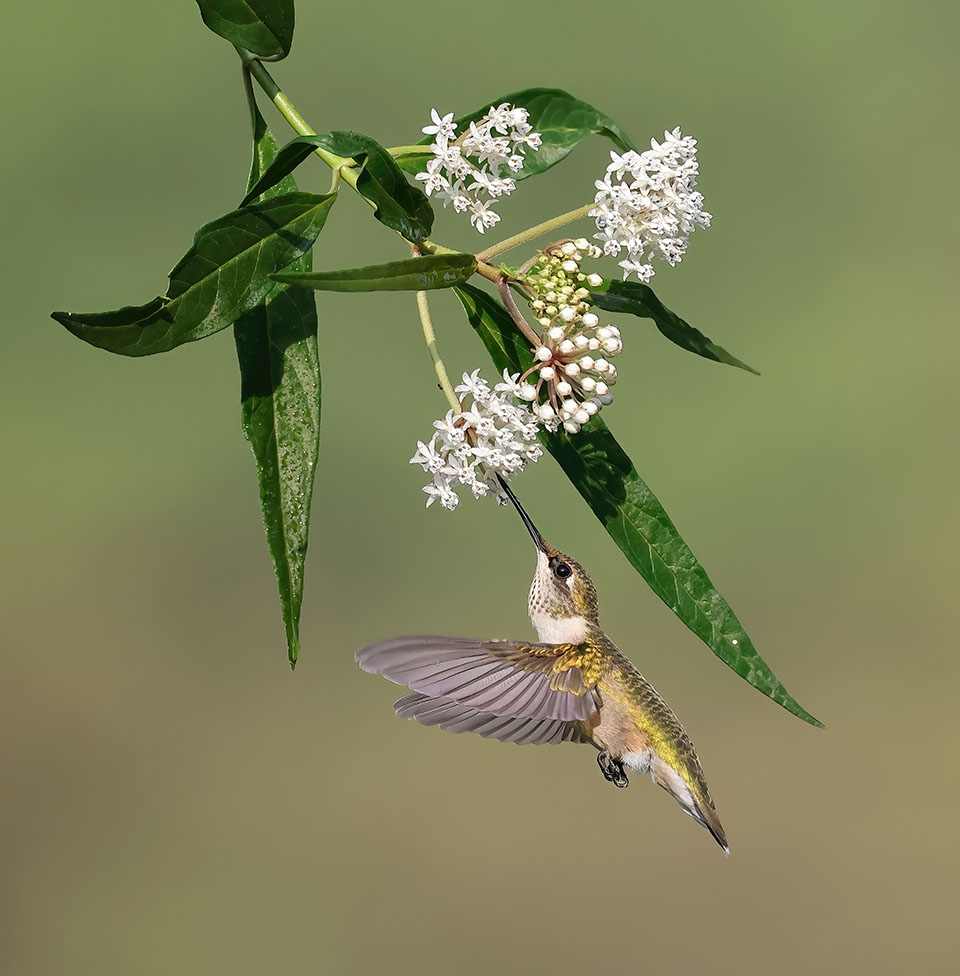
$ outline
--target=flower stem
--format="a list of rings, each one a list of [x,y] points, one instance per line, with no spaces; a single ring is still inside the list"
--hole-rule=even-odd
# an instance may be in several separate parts
[[[430,145],[415,144],[413,145],[405,145],[401,146],[387,147],[386,150],[390,155],[395,157],[405,155],[431,155],[432,151]]]
[[[595,205],[591,202],[579,208],[566,212],[510,237],[492,246],[477,254],[477,258],[479,262],[487,263],[493,258],[509,250],[575,221],[586,216]]]
[[[543,344],[543,340],[528,324],[520,311],[510,291],[509,281],[506,275],[501,274],[496,282],[503,303],[520,332],[530,341],[533,347],[537,348]]]
[[[292,128],[301,135],[310,136],[316,135],[315,131],[300,114],[292,103],[282,91],[260,60],[252,56],[247,52],[239,51],[244,65]],[[353,161],[348,157],[341,157],[318,146],[314,151],[331,169],[340,174],[345,182],[356,190],[357,175],[353,167]]]
[[[434,329],[430,313],[428,298],[426,291],[418,291],[416,296],[423,334],[441,388],[448,402],[455,413],[461,413],[460,403],[453,388],[445,367],[439,353]]]

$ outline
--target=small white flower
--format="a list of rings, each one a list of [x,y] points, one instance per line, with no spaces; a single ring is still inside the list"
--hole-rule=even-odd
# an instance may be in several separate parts
[[[430,135],[435,135],[438,137],[437,141],[454,138],[456,134],[456,126],[453,121],[454,117],[453,111],[442,117],[441,117],[434,107],[431,111],[431,117],[434,124],[423,127],[421,131],[425,134]]]

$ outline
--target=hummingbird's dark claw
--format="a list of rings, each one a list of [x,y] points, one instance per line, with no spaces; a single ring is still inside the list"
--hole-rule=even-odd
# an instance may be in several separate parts
[[[623,788],[627,787],[629,783],[621,762],[613,758],[608,751],[604,750],[598,754],[597,760],[601,770],[606,779],[618,787]]]

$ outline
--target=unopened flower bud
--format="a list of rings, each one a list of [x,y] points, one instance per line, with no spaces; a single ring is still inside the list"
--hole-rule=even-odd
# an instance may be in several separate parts
[[[568,355],[574,352],[576,348],[574,342],[568,339],[566,339],[559,344],[559,351],[564,355]]]
[[[564,372],[569,376],[577,376],[580,372],[580,367],[576,362],[572,362],[567,364],[564,368]]]
[[[589,393],[594,391],[596,387],[596,381],[591,377],[585,376],[580,380],[583,390]]]
[[[599,287],[603,282],[603,278],[599,274],[595,273],[591,273],[586,279],[588,284],[593,288]]]
[[[577,271],[578,267],[576,262],[572,260],[568,260],[562,264],[562,268],[565,272],[572,273]]]
[[[578,334],[573,340],[575,344],[578,349],[585,349],[588,347],[589,341],[587,337],[582,334]]]
[[[541,346],[536,349],[535,356],[537,360],[545,362],[551,359],[553,355],[552,351],[547,346]]]
[[[528,383],[523,383],[520,387],[520,397],[525,400],[532,401],[536,399],[536,387]]]
[[[572,392],[572,388],[571,384],[564,380],[560,381],[556,386],[557,393],[562,396],[567,396]]]
[[[608,328],[605,326],[598,329],[596,334],[599,339],[604,342],[610,338],[611,334]]]
[[[597,315],[591,312],[588,312],[583,315],[582,319],[584,326],[591,329],[596,327],[599,323],[599,319]]]
[[[573,242],[576,248],[580,250],[588,250],[590,247],[590,245],[586,238],[579,238]]]
[[[560,311],[560,317],[563,321],[568,323],[573,321],[576,316],[576,311],[572,306],[566,305]]]
[[[583,403],[582,408],[591,416],[596,414],[600,408],[596,400],[588,400]]]
[[[581,407],[574,416],[575,421],[581,425],[588,422],[590,415],[586,410]]]
[[[537,408],[537,415],[543,420],[550,420],[555,416],[555,412],[553,408],[550,404],[543,404]]]
[[[612,403],[614,398],[612,394],[606,393],[597,397],[603,405],[608,405]]]
[[[554,379],[556,375],[556,371],[554,367],[550,366],[545,366],[540,369],[539,374],[542,379],[546,381]]]
[[[561,405],[564,413],[572,416],[578,410],[578,405],[574,399],[567,399]]]
[[[580,426],[576,421],[570,420],[566,420],[563,425],[564,429],[571,434],[579,432]]]
[[[562,340],[565,334],[563,329],[558,326],[554,326],[547,332],[548,336],[551,340],[558,341]]]
[[[594,366],[594,359],[588,355],[585,355],[580,358],[579,362],[582,370],[591,370]]]
[[[562,253],[567,256],[572,256],[575,252],[577,248],[575,243],[572,241],[566,241],[561,248]]]
[[[600,358],[595,361],[593,366],[594,370],[600,373],[605,373],[609,368],[609,364],[604,358]]]

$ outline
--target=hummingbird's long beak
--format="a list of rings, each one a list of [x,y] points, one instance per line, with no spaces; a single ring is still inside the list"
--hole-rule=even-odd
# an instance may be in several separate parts
[[[498,473],[497,478],[501,487],[516,509],[539,551],[545,552],[545,544],[543,538],[523,508],[515,495],[502,477]]]

